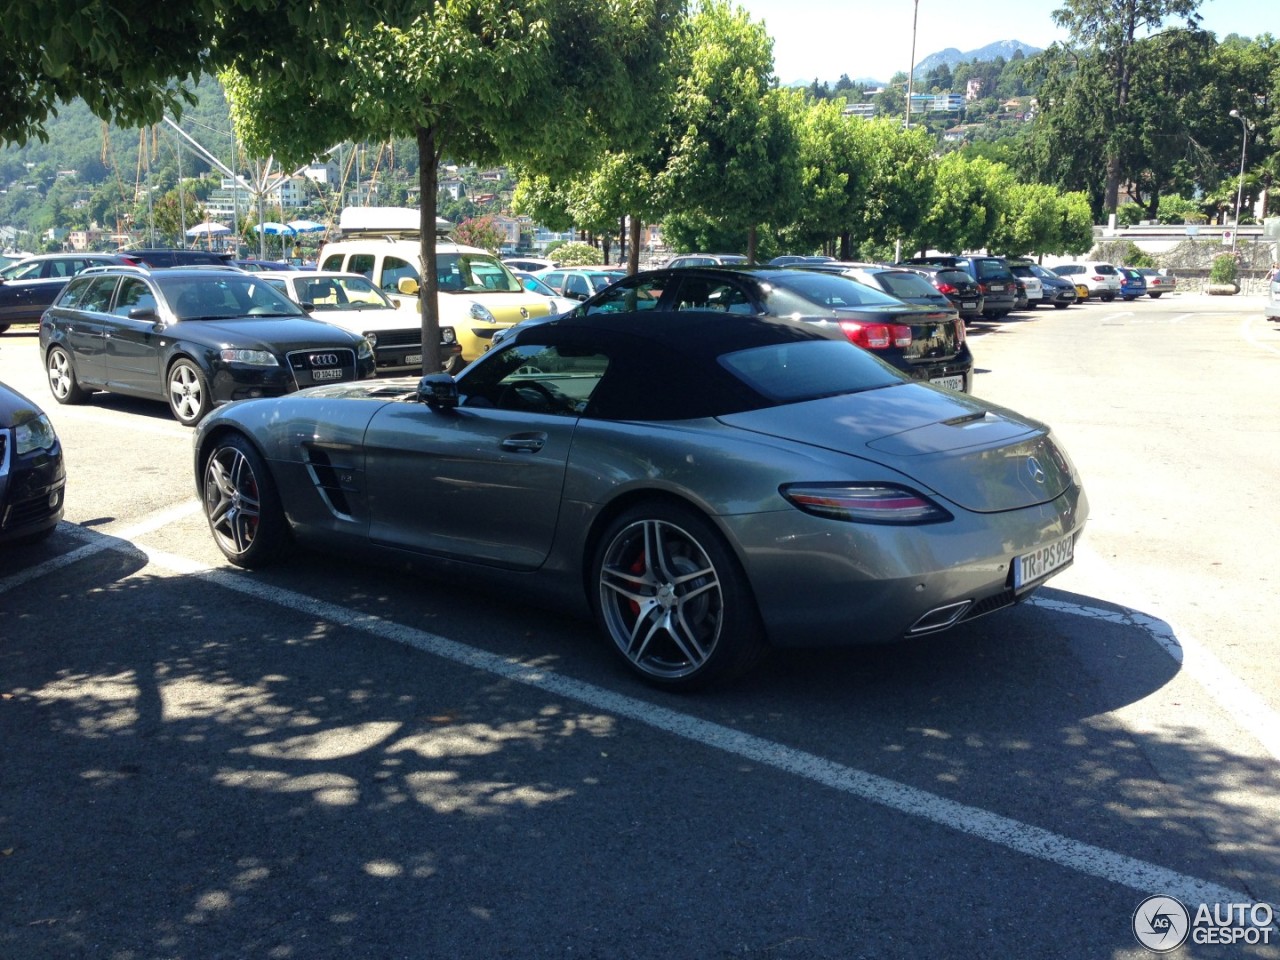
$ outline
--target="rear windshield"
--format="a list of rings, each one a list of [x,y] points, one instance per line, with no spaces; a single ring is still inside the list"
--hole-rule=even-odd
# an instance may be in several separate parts
[[[905,380],[899,372],[870,353],[848,342],[836,340],[813,340],[756,347],[723,355],[718,359],[721,365],[757,393],[777,403],[795,402],[880,388],[901,383]]]
[[[971,277],[963,271],[957,270],[942,270],[937,272],[936,276],[939,281],[953,285],[969,285],[973,282]]]
[[[1002,261],[991,259],[975,259],[973,263],[976,274],[979,279],[985,279],[999,277],[1005,277],[1009,275],[1009,269]]]
[[[768,283],[774,288],[768,296],[769,312],[779,316],[802,315],[813,312],[815,306],[827,311],[866,306],[901,306],[900,301],[879,290],[843,276],[807,270],[795,270],[793,276],[791,271],[778,271],[777,277],[770,277]]]
[[[1112,275],[1118,272],[1114,266],[1107,264],[1095,264],[1095,270],[1096,272],[1103,275]]]
[[[935,298],[939,296],[933,285],[917,274],[904,271],[902,272],[886,272],[879,275],[880,281],[890,294],[896,297],[903,298],[916,297]]]

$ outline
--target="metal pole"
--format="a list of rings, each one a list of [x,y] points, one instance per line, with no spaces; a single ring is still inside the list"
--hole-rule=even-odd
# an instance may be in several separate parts
[[[911,106],[913,93],[913,79],[917,31],[919,0],[914,0],[913,24],[911,48],[911,60],[908,72],[904,129],[910,129]],[[901,250],[902,242],[900,236],[895,242],[895,262],[901,261]]]
[[[1239,120],[1242,126],[1242,146],[1235,215],[1232,236],[1231,253],[1235,255],[1237,247],[1241,206],[1242,202],[1243,180],[1246,160],[1248,127],[1245,119],[1236,109],[1229,111],[1229,115]]]

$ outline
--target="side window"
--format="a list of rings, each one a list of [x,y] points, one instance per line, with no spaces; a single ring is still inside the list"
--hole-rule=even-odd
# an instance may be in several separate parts
[[[656,309],[663,292],[663,280],[655,278],[640,280],[634,280],[617,284],[601,294],[601,298],[587,308],[589,313],[607,313],[630,312]]]
[[[553,271],[541,276],[545,283],[558,293],[562,293],[565,280],[565,276],[563,272]]]
[[[148,309],[155,311],[157,307],[156,300],[145,280],[134,277],[127,277],[122,280],[116,299],[116,305],[111,312],[116,315],[127,317],[132,309]]]
[[[590,294],[588,287],[587,279],[581,275],[571,275],[566,278],[563,292],[566,297],[579,300],[585,300]]]
[[[102,276],[93,278],[77,306],[78,309],[88,312],[107,313],[112,297],[118,279],[113,276]]]
[[[408,277],[420,281],[419,272],[411,263],[397,257],[386,256],[383,261],[381,277],[378,284],[384,292],[391,294],[398,294],[398,283],[401,278]],[[352,258],[354,272],[364,272],[354,268],[356,257]]]
[[[92,278],[82,278],[68,283],[56,300],[55,305],[59,307],[74,309],[79,308],[92,283]]]
[[[323,270],[332,271],[341,271],[343,268],[343,254],[339,253],[329,253],[322,261],[319,268]],[[372,263],[370,258],[369,270],[372,271]],[[353,268],[353,272],[363,272]],[[358,256],[351,259],[358,260]]]
[[[503,354],[489,359],[461,382],[462,400],[465,406],[568,416],[581,416],[609,365],[609,358],[604,355],[551,345],[525,344],[508,348]]]
[[[39,279],[42,275],[42,269],[47,262],[45,261],[36,261],[29,263],[20,265],[13,270],[13,272],[6,275],[6,279],[17,280]]]
[[[371,254],[352,254],[349,259],[346,271],[360,274],[372,281],[374,277],[375,257]],[[342,268],[340,263],[325,268],[337,270]]]

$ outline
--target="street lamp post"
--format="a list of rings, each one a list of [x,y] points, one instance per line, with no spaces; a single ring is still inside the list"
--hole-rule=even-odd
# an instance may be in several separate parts
[[[1238,110],[1233,109],[1228,112],[1230,116],[1240,121],[1242,128],[1242,146],[1234,224],[1232,234],[1231,253],[1235,255],[1237,246],[1243,188],[1243,181],[1246,158],[1248,125],[1245,119]]]
[[[919,0],[914,0],[913,26],[911,48],[911,61],[908,72],[904,129],[909,129],[910,125],[913,90],[913,76],[914,72]],[[900,236],[895,242],[895,262],[900,261],[902,241]]]

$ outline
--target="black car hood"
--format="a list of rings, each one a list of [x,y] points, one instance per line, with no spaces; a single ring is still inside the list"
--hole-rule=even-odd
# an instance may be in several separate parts
[[[165,332],[172,337],[185,339],[200,343],[285,350],[323,346],[354,348],[361,342],[361,337],[331,324],[306,317],[248,317],[210,320],[183,320],[167,327]]]

